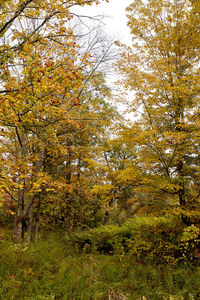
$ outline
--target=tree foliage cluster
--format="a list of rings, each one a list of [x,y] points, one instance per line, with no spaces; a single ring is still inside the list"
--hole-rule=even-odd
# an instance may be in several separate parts
[[[182,218],[185,223],[190,223],[190,218],[194,213],[194,219],[198,217],[196,210],[199,206],[199,99],[200,93],[199,78],[199,22],[199,2],[182,0],[174,1],[165,1],[134,1],[127,9],[130,28],[133,40],[132,48],[121,45],[124,49],[121,60],[118,64],[118,68],[123,76],[122,83],[124,87],[135,92],[134,100],[129,103],[130,111],[134,113],[137,119],[132,126],[123,132],[124,135],[137,151],[137,164],[143,172],[141,183],[150,201],[164,200],[182,209]],[[186,216],[183,211],[187,211]],[[187,213],[192,215],[187,217]]]
[[[28,232],[31,232],[34,205],[35,225],[37,230],[41,207],[51,218],[51,206],[53,202],[56,213],[63,213],[57,218],[74,219],[73,223],[78,222],[77,211],[86,210],[93,206],[99,206],[93,203],[89,195],[90,175],[84,160],[87,155],[93,156],[91,149],[97,147],[99,142],[115,113],[114,109],[105,102],[109,92],[102,75],[98,70],[98,66],[109,61],[109,44],[103,48],[103,40],[91,28],[92,36],[85,32],[84,46],[81,38],[84,34],[75,32],[77,20],[73,21],[73,14],[70,10],[75,6],[89,5],[99,1],[42,1],[10,1],[1,6],[1,88],[0,92],[1,96],[1,193],[10,213],[15,216],[14,229],[14,238],[17,243],[24,234],[25,227],[28,226]],[[103,50],[99,54],[99,61],[95,56],[95,49],[101,46]],[[76,194],[77,202],[72,204],[73,200],[72,194]],[[88,199],[87,204],[83,202],[84,197]],[[68,224],[69,228],[75,224]],[[82,204],[82,208],[77,209]]]
[[[200,43],[200,8],[197,0],[175,0],[149,1],[136,0],[127,8],[128,22],[132,36],[132,47],[116,43],[121,49],[120,58],[115,66],[121,78],[119,84],[126,90],[133,91],[133,101],[129,95],[127,102],[128,112],[135,116],[134,120],[126,121],[109,101],[112,97],[111,92],[106,84],[104,69],[113,57],[111,44],[95,29],[81,30],[82,16],[73,13],[73,7],[93,4],[99,1],[70,0],[48,1],[27,0],[27,1],[5,1],[1,3],[0,26],[0,102],[0,133],[1,137],[0,162],[1,212],[14,219],[14,238],[17,243],[25,234],[30,242],[33,229],[37,238],[39,224],[43,227],[50,229],[59,226],[69,231],[78,228],[91,228],[108,223],[121,225],[127,218],[148,215],[150,223],[156,221],[155,217],[173,215],[187,227],[181,229],[182,239],[187,243],[199,238],[200,202],[200,167],[199,163],[200,135],[199,109],[200,85],[199,53]],[[193,254],[199,257],[199,242],[194,243]],[[132,250],[137,252],[140,247],[148,247],[148,240],[146,245],[132,246]],[[159,235],[158,242],[162,243]],[[138,244],[140,240],[137,234]]]

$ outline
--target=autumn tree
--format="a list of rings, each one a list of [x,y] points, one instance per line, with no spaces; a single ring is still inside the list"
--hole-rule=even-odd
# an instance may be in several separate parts
[[[87,60],[79,61],[82,72],[82,76],[83,84],[78,91],[75,100],[70,108],[70,113],[69,122],[63,123],[61,128],[57,130],[57,134],[60,138],[60,144],[67,148],[67,153],[48,153],[44,168],[54,181],[60,181],[65,183],[65,188],[43,191],[39,199],[36,200],[38,206],[33,210],[36,215],[36,238],[39,222],[50,229],[53,226],[61,226],[68,230],[74,229],[77,227],[94,226],[98,218],[98,214],[102,205],[98,199],[93,197],[90,192],[91,188],[94,183],[94,179],[91,175],[86,163],[84,161],[86,157],[95,158],[99,142],[100,136],[107,130],[117,112],[108,104],[108,98],[111,92],[105,84],[104,73],[115,57],[115,53],[112,49],[112,42],[107,39],[103,33],[98,20],[94,21],[91,25],[91,21],[84,25],[78,23],[71,19],[71,23],[78,47],[78,53],[80,57],[87,58]],[[39,217],[41,209],[41,218]]]
[[[153,195],[158,199],[164,197],[173,200],[173,203],[178,203],[183,211],[187,206],[191,208],[199,203],[200,191],[199,138],[200,134],[199,109],[200,85],[199,69],[200,25],[199,6],[198,1],[178,0],[146,1],[136,0],[127,9],[129,26],[131,31],[133,42],[132,48],[121,45],[123,49],[122,58],[118,64],[118,68],[124,79],[122,80],[124,88],[134,91],[133,100],[128,100],[130,111],[135,113],[136,120],[130,129],[124,133],[131,143],[138,146],[140,159],[138,163],[142,171],[145,171],[144,181],[139,182],[146,188],[147,197]],[[183,217],[186,223],[188,218]]]
[[[2,139],[1,150],[1,192],[6,193],[16,204],[14,231],[15,243],[20,240],[25,218],[32,209],[34,201],[40,198],[41,193],[45,190],[57,188],[69,188],[60,178],[55,183],[52,178],[46,171],[46,160],[49,154],[54,155],[67,153],[67,146],[63,142],[63,137],[57,134],[62,127],[73,122],[72,108],[79,106],[80,102],[78,96],[84,84],[83,68],[90,64],[88,54],[82,55],[69,24],[71,16],[69,8],[75,5],[91,4],[95,1],[47,1],[8,1],[1,5],[0,25],[1,43],[1,106],[0,110],[1,120],[1,135]]]
[[[64,142],[68,149],[66,155],[53,156],[49,155],[47,164],[50,174],[55,178],[63,178],[68,186],[68,190],[61,190],[58,195],[58,191],[50,191],[46,195],[46,199],[41,206],[41,226],[61,226],[68,230],[72,230],[78,228],[94,227],[104,216],[101,212],[106,202],[95,196],[92,190],[95,184],[100,180],[97,170],[93,170],[93,165],[101,159],[102,140],[108,139],[107,133],[118,113],[108,102],[110,92],[105,83],[104,76],[100,73],[94,73],[83,90],[80,97],[81,105],[73,112],[73,116],[76,122],[71,124],[67,124],[63,126],[59,133],[65,138]],[[91,160],[93,163],[91,166]]]

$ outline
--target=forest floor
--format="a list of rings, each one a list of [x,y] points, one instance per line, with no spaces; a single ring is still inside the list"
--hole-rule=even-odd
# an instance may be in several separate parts
[[[55,299],[66,299],[71,300],[75,299],[90,300],[130,300],[134,299],[153,300],[172,299],[196,300],[200,299],[200,268],[195,268],[189,265],[176,266],[144,264],[130,257],[113,255],[104,255],[96,253],[79,253],[67,244],[62,232],[52,232],[44,235],[40,234],[40,238],[38,242],[29,246],[22,244],[14,246],[11,240],[11,235],[10,231],[0,228],[0,299],[5,300],[15,299],[30,300],[44,299],[48,300]]]

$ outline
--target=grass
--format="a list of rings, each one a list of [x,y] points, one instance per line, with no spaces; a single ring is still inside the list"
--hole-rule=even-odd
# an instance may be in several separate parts
[[[0,299],[4,300],[21,299],[25,300],[54,299],[110,300],[114,299],[119,300],[140,299],[159,300],[166,299],[195,300],[200,299],[200,269],[189,266],[169,267],[171,266],[159,266],[137,263],[133,258],[95,254],[82,254],[78,253],[72,248],[68,247],[61,233],[50,233],[35,244],[28,246],[24,245],[14,246],[10,240],[8,234],[0,234],[1,238],[0,247]]]

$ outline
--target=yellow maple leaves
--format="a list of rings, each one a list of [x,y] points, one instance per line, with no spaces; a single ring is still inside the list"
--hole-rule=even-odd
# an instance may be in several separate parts
[[[139,163],[149,178],[157,180],[157,186],[149,184],[149,194],[154,191],[150,188],[161,190],[178,196],[181,204],[191,200],[192,193],[200,169],[194,158],[198,156],[197,145],[199,145],[199,123],[195,120],[199,99],[199,42],[199,24],[200,20],[197,3],[186,0],[170,1],[145,1],[139,0],[133,2],[127,9],[130,29],[133,39],[133,48],[120,45],[123,49],[121,61],[117,64],[119,70],[124,77],[124,87],[135,92],[134,100],[130,104],[130,111],[138,112],[138,119],[130,130],[129,137],[130,141],[135,142],[138,146]]]

